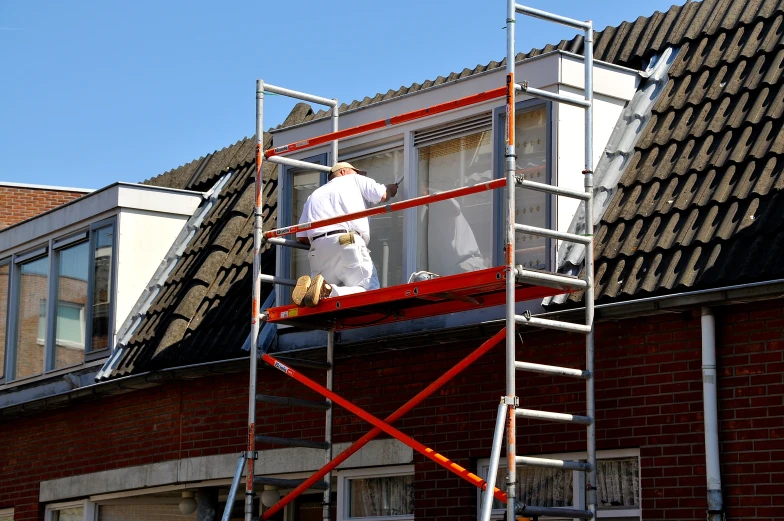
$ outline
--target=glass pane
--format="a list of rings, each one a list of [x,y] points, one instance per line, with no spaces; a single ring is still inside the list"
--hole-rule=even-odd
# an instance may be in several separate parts
[[[93,236],[94,273],[92,299],[91,341],[90,350],[97,350],[109,347],[111,302],[113,288],[111,287],[113,275],[113,245],[115,236],[114,225],[110,225],[94,231]]]
[[[403,242],[402,236],[403,230],[403,212],[391,212],[369,218],[370,230],[370,243],[368,247],[371,253],[371,257],[376,267],[381,287],[400,284],[404,282],[402,268]],[[352,159],[351,164],[361,170],[368,171],[368,177],[382,184],[389,184],[397,182],[403,176],[403,149],[385,152],[366,158]],[[391,200],[396,201],[402,200],[399,196]],[[401,190],[398,195],[403,195]]]
[[[7,312],[9,285],[10,264],[6,264],[0,265],[0,378],[4,375],[5,366],[4,363],[5,362],[4,358],[6,337],[7,325]]]
[[[561,471],[556,469],[538,468],[522,466],[517,466],[517,496],[520,501],[534,506],[555,507],[569,507],[573,505],[573,481],[574,473]],[[495,485],[499,489],[506,491],[506,477],[507,473],[505,468],[499,468]],[[494,498],[493,509],[504,509],[506,505]]]
[[[488,191],[419,207],[419,221],[417,269],[430,271],[443,276],[486,268],[492,266],[493,191]],[[418,153],[419,160],[418,167],[420,195],[427,195],[465,186],[470,186],[492,180],[491,139],[490,130],[419,148]]]
[[[58,276],[56,325],[55,368],[62,368],[83,362],[86,328],[84,312],[87,304],[88,288],[88,266],[89,244],[85,242],[62,250],[58,252]]]
[[[532,110],[516,112],[515,122],[517,162],[518,174],[528,180],[544,183],[548,182],[547,175],[547,132],[546,107],[540,107]],[[515,222],[538,227],[547,227],[546,193],[516,188],[515,195]],[[529,268],[545,269],[547,256],[545,238],[516,231],[516,251],[515,262]]]
[[[397,476],[349,480],[349,517],[361,517],[413,515],[414,511],[414,478],[412,474],[405,476]]]
[[[321,176],[319,172],[303,172],[293,174],[293,199],[291,221],[292,225],[298,223],[302,213],[304,205],[307,199],[320,185]],[[308,250],[303,250],[291,248],[291,255],[292,261],[291,272],[294,279],[304,275],[310,275],[310,270],[308,256]],[[295,236],[290,236],[291,239],[296,240]]]
[[[53,512],[53,521],[84,521],[84,507],[80,506],[81,507],[75,507],[64,509],[58,510]]]
[[[44,360],[44,348],[46,336],[48,275],[49,260],[47,256],[39,259],[19,265],[19,299],[17,323],[16,355],[14,367],[14,378],[24,378],[42,373]]]
[[[627,458],[629,459],[605,460],[597,461],[597,505],[599,509],[640,508],[640,496],[639,465],[638,458]]]

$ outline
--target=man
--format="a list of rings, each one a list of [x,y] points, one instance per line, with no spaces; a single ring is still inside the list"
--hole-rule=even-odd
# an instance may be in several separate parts
[[[369,218],[363,218],[296,233],[299,241],[310,245],[309,260],[311,274],[300,277],[292,293],[294,304],[314,307],[323,298],[350,294],[380,288],[378,277],[366,245],[369,241]],[[395,196],[397,192],[397,184],[382,185],[366,177],[366,172],[357,170],[348,162],[339,162],[332,167],[328,183],[316,189],[308,198],[304,205],[300,223],[311,222],[365,210],[368,204],[377,204]]]

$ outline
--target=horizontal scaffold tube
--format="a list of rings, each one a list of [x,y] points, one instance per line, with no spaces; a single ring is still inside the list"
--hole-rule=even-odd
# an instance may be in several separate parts
[[[435,194],[414,198],[343,215],[331,218],[275,229],[265,232],[264,236],[268,238],[292,234],[302,231],[331,225],[390,212],[399,211],[445,200],[490,190],[502,188],[506,185],[506,179],[496,179],[491,181],[471,186],[446,191]]]
[[[311,138],[302,141],[273,148],[264,152],[265,157],[269,158],[276,155],[290,153],[295,151],[309,148],[333,141],[392,126],[412,121],[502,97],[506,96],[506,86],[495,89],[409,112],[396,116],[367,123],[357,126]]]
[[[277,86],[265,83],[263,86],[264,91],[307,101],[331,107],[337,106],[337,102],[333,99],[330,99]]]

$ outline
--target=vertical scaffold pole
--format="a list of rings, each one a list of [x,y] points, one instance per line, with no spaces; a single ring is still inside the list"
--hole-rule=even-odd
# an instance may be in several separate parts
[[[252,521],[253,517],[254,489],[254,465],[256,456],[255,445],[256,393],[257,385],[258,343],[260,311],[260,291],[261,287],[260,272],[260,251],[262,240],[263,210],[263,188],[262,169],[263,147],[263,108],[264,84],[262,80],[257,80],[256,85],[256,166],[253,246],[253,275],[250,350],[250,376],[249,391],[247,463],[245,514],[245,521]]]
[[[587,285],[585,293],[586,325],[590,326],[590,331],[586,338],[586,370],[592,375],[586,381],[587,416],[594,419],[587,427],[587,454],[590,467],[586,477],[586,508],[596,517],[596,458],[595,415],[594,357],[595,353],[594,332],[594,245],[593,240],[586,245],[585,260],[585,277]],[[589,195],[589,199],[585,201],[586,235],[592,239],[594,234],[593,211],[593,35],[592,22],[587,20],[588,26],[585,30],[585,45],[584,52],[585,74],[585,98],[589,105],[585,110],[585,191]]]
[[[516,12],[514,0],[508,0],[506,26],[507,30],[506,87],[506,117],[505,170],[506,174],[505,251],[506,275],[506,365],[507,449],[508,470],[507,479],[507,519],[515,520],[516,459],[516,419],[515,410],[517,402],[516,395],[515,340],[516,327],[515,316],[515,276],[514,271],[515,249],[515,230],[514,226],[516,157],[515,146],[515,27]]]
[[[327,331],[328,336],[327,341],[327,362],[329,365],[326,376],[326,388],[331,391],[333,387],[334,375],[333,377],[334,365],[334,343],[335,333],[333,329]],[[325,464],[328,464],[333,458],[332,435],[333,413],[333,408],[331,407],[326,411],[325,434],[325,440],[328,444],[325,456]],[[323,495],[323,510],[322,515],[323,521],[330,521],[330,515],[332,488],[332,472],[327,472],[324,477],[326,485]],[[334,98],[334,104],[331,117],[333,134],[339,130],[338,100]],[[333,166],[338,162],[338,140],[333,140],[331,148],[331,162]],[[331,403],[329,399],[327,401]]]

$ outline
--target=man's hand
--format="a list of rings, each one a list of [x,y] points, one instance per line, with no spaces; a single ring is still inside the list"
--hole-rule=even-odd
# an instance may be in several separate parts
[[[386,187],[387,195],[387,199],[388,199],[397,195],[398,188],[397,184],[391,183],[393,184],[387,184]]]

